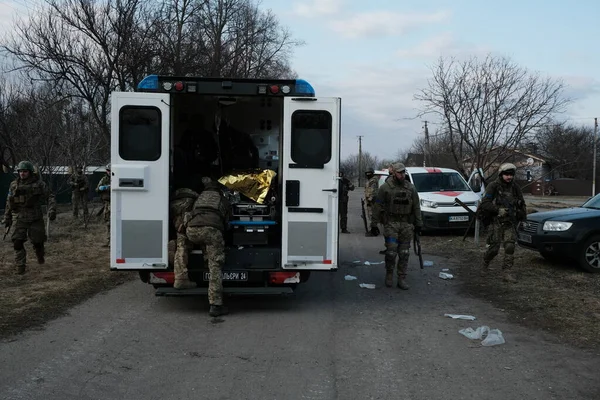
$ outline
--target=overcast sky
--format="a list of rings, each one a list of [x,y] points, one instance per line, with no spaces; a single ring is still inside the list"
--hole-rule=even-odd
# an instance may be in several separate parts
[[[600,1],[514,0],[495,1],[453,0],[402,0],[262,0],[262,6],[274,10],[283,25],[288,27],[296,38],[304,40],[306,44],[295,52],[293,66],[301,78],[308,80],[314,87],[318,96],[342,96],[343,112],[342,157],[358,152],[358,135],[363,135],[363,149],[383,158],[393,158],[399,150],[410,146],[415,138],[422,134],[422,120],[415,119],[419,105],[412,96],[426,84],[432,66],[441,55],[465,57],[490,53],[508,56],[523,67],[562,79],[569,86],[566,94],[575,100],[563,117],[577,124],[593,125],[593,117],[600,117],[600,85],[597,72],[600,61],[600,51],[596,42],[600,34]],[[0,29],[10,29],[10,21],[15,13],[23,14],[40,0],[0,0]]]

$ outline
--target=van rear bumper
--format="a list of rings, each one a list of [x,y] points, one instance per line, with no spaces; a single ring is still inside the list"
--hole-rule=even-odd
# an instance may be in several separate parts
[[[422,211],[423,228],[427,230],[465,230],[469,227],[471,220],[475,217],[466,212],[442,213],[437,213]],[[456,219],[454,218],[467,219],[464,221],[453,221],[450,219]]]
[[[295,291],[290,287],[223,287],[223,294],[250,295],[282,295],[291,294]],[[155,294],[157,296],[206,296],[208,293],[208,287],[200,287],[196,288],[179,290],[172,287],[161,287],[156,289]]]

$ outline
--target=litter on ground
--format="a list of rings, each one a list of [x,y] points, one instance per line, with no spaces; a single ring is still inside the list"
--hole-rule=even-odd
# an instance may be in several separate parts
[[[453,319],[471,320],[475,320],[477,318],[474,316],[469,315],[451,314],[444,314],[444,316],[449,317]]]
[[[356,280],[357,278],[356,276],[348,275],[346,275],[345,278],[346,281]]]
[[[360,283],[359,285],[361,288],[374,289],[377,287],[375,286],[377,285],[373,284]]]
[[[481,326],[474,330],[471,327],[459,330],[459,333],[472,340],[479,340],[484,339],[480,342],[482,346],[492,346],[506,343],[502,333],[499,329],[491,329],[487,326]]]
[[[452,274],[444,272],[440,272],[439,274],[439,278],[447,280],[453,279],[455,277]]]
[[[433,267],[434,264],[433,261],[426,260],[424,261],[423,262],[423,266],[426,267]]]

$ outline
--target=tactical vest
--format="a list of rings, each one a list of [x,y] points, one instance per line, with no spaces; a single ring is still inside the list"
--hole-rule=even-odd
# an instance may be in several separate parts
[[[198,197],[193,206],[193,210],[189,213],[190,217],[186,227],[213,227],[224,232],[227,222],[225,219],[229,212],[228,208],[229,206],[219,191],[211,190],[204,190]]]
[[[10,189],[12,196],[9,197],[10,207],[17,212],[23,208],[29,208],[40,207],[45,198],[45,186],[44,182],[38,179],[31,181],[22,181],[18,179],[11,184]]]
[[[390,221],[397,221],[410,222],[413,209],[413,190],[411,183],[404,182],[401,184],[392,184],[388,182],[390,189],[387,194],[388,198],[385,204],[385,211]]]

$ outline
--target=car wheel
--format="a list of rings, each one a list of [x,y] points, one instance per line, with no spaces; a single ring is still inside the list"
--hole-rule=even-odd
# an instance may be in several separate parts
[[[596,273],[600,273],[600,235],[595,235],[586,240],[581,248],[579,252],[579,264],[581,268],[589,272]]]

